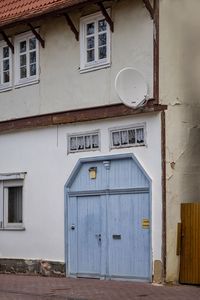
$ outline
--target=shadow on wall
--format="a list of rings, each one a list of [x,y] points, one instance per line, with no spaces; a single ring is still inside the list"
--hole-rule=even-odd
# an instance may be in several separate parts
[[[181,174],[179,184],[180,198],[181,202],[200,202],[200,125],[197,125],[189,129],[189,137],[187,145],[185,150],[177,161],[175,167],[175,171]],[[200,113],[200,108],[199,111]]]

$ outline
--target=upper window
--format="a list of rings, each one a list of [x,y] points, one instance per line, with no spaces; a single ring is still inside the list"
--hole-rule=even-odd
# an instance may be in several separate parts
[[[81,62],[81,70],[96,69],[102,67],[108,66],[110,63],[110,29],[104,17],[99,13],[94,14],[89,16],[90,17],[85,17],[81,19],[80,30],[80,48],[81,54],[80,52]]]
[[[38,58],[38,42],[36,38],[31,32],[24,34],[16,36],[15,41],[15,84],[17,85],[24,84],[38,80],[38,70],[39,72],[38,63],[39,65]]]
[[[0,89],[6,89],[10,87],[11,85],[11,72],[12,60],[11,62],[12,57],[10,48],[9,48],[5,42],[1,42],[0,45]]]
[[[139,125],[137,125],[125,128],[110,129],[110,136],[111,144],[111,148],[120,148],[124,147],[141,146],[145,145],[145,125],[143,124]]]

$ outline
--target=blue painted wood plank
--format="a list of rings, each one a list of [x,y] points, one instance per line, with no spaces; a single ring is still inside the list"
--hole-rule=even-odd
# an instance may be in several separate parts
[[[81,165],[79,171],[74,178],[74,181],[70,183],[69,196],[69,224],[76,224],[76,230],[69,229],[69,236],[70,250],[69,257],[71,274],[81,274],[87,276],[102,276],[135,278],[149,280],[151,276],[150,266],[151,262],[150,248],[151,242],[151,232],[150,228],[143,228],[142,223],[143,219],[148,219],[151,223],[150,194],[151,183],[148,177],[137,161],[130,157],[124,158],[122,159],[114,159],[106,162],[102,160],[99,161],[85,162]],[[89,178],[89,168],[97,167],[97,175],[96,179]],[[91,191],[93,194],[84,195],[84,191]],[[101,242],[98,238],[98,234],[101,234]],[[80,191],[83,192],[80,196]]]

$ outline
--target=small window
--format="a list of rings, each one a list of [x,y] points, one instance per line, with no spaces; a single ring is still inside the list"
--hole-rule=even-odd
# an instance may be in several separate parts
[[[109,66],[110,62],[110,29],[108,24],[102,14],[98,13],[81,19],[80,29],[81,31],[80,37],[81,37],[80,41],[81,61],[81,70],[96,69],[102,67]]]
[[[12,54],[10,49],[5,42],[1,42],[0,45],[0,90],[9,89],[7,88],[11,87],[11,74],[12,58]]]
[[[10,224],[22,223],[22,187],[7,187],[9,188],[5,188],[7,197],[7,214],[8,216],[7,223]]]
[[[3,229],[15,229],[13,230],[19,229],[23,229],[23,179],[15,180],[11,179],[13,180],[6,180],[0,181],[0,207],[1,211],[0,216],[0,228]]]
[[[98,150],[99,148],[99,132],[91,132],[93,133],[89,133],[74,135],[70,135],[68,138],[68,152],[72,153],[73,152],[87,151],[94,150]]]
[[[145,145],[145,134],[144,125],[140,126],[137,126],[125,128],[115,129],[110,129],[111,148],[118,148],[136,146],[141,146]]]
[[[39,65],[38,58],[38,42],[36,38],[32,33],[30,33],[26,34],[20,35],[15,38],[15,71],[16,78],[15,79],[15,84],[17,85],[29,83],[38,80],[39,75],[38,72],[38,63]]]

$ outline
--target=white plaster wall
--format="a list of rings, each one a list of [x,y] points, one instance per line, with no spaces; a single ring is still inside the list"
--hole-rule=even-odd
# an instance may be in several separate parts
[[[195,202],[200,201],[200,190],[199,186],[200,178],[200,161],[199,157],[200,149],[200,91],[199,85],[200,71],[200,41],[199,37],[200,27],[199,17],[200,5],[200,0],[160,0],[160,97],[162,104],[168,104],[168,109],[166,112],[166,131],[167,187],[167,275],[167,281],[178,281],[179,277],[179,258],[176,254],[177,232],[177,223],[180,222],[180,204],[186,202]]]
[[[117,74],[123,67],[131,67],[135,68],[142,73],[149,86],[150,92],[150,96],[152,96],[153,74],[153,24],[148,12],[141,0],[124,0],[115,2],[112,8],[111,13],[115,28],[114,33],[111,34],[111,67],[82,74],[81,75],[79,70],[80,62],[80,43],[77,42],[64,17],[51,18],[41,22],[40,31],[41,35],[45,40],[45,49],[40,47],[40,82],[34,85],[23,87],[9,91],[0,93],[0,120],[3,120],[52,112],[104,105],[121,102],[114,91],[114,82]],[[95,12],[96,7],[91,5],[90,11],[84,10],[72,13],[71,16],[77,28],[79,27],[80,16],[89,14],[89,12]],[[10,32],[11,35],[15,32],[27,30],[27,27],[14,28]]]
[[[27,172],[24,182],[24,189],[23,210],[25,231],[0,231],[0,257],[9,258],[45,259],[59,261],[64,261],[64,186],[79,158],[124,153],[134,153],[136,157],[142,165],[152,180],[152,246],[153,260],[161,260],[162,226],[162,204],[161,171],[161,142],[160,113],[154,113],[131,117],[112,119],[105,121],[72,124],[49,128],[26,131],[0,135],[0,173],[21,172]],[[134,147],[118,150],[120,149],[109,151],[109,139],[108,128],[133,124],[143,123],[145,121],[147,130],[147,146],[143,147]],[[92,129],[99,129],[101,134],[101,151],[76,153],[67,155],[67,134],[79,132],[89,131]]]

